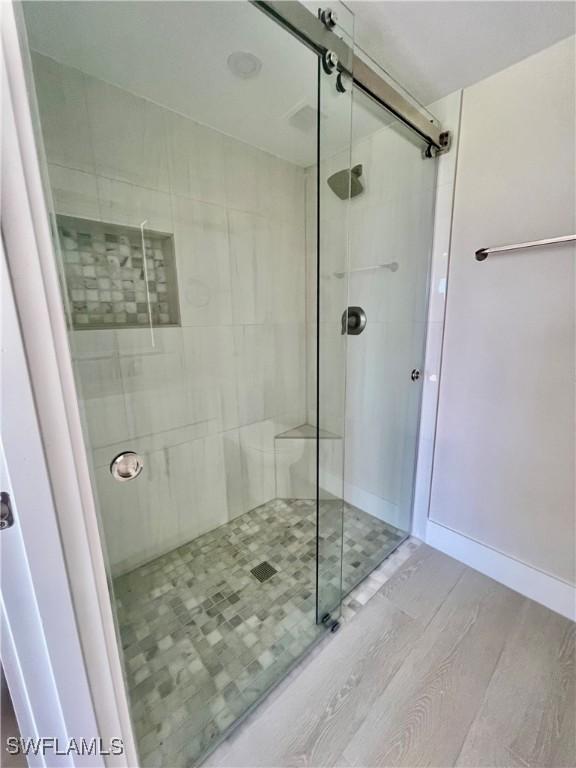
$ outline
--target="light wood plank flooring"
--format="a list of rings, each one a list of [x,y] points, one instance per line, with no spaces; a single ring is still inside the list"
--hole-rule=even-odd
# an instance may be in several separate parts
[[[204,764],[213,768],[333,766],[360,768],[375,766],[528,766],[556,768],[576,766],[575,624],[423,544],[354,618],[341,629],[281,692],[263,705]]]

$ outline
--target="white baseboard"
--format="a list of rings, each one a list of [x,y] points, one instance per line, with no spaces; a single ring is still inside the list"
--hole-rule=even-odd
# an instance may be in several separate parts
[[[435,548],[527,597],[576,622],[576,587],[488,547],[450,529],[429,520],[426,529],[426,543]]]

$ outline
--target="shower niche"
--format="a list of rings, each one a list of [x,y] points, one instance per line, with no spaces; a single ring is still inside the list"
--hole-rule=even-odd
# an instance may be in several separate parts
[[[174,326],[180,323],[173,236],[169,234],[58,215],[56,219],[72,326],[75,330],[111,328],[134,328],[146,326]]]

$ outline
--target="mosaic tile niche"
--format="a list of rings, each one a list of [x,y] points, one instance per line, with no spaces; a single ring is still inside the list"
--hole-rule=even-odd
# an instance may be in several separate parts
[[[174,253],[173,237],[169,234],[110,224],[57,215],[57,224],[63,259],[67,292],[70,303],[72,327],[77,330],[88,329],[161,326],[179,325],[180,321]],[[143,248],[146,258],[144,262]]]

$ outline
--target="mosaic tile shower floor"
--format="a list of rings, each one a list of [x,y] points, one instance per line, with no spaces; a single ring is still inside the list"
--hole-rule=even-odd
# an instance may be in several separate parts
[[[234,721],[278,681],[326,629],[315,624],[316,578],[316,525],[315,502],[302,500],[273,500],[115,580],[114,588],[126,663],[133,721],[143,766],[190,766],[198,764]],[[351,506],[345,504],[342,580],[346,593],[379,564],[406,537],[403,532]],[[321,502],[319,563],[321,595],[339,594],[340,579],[340,504]],[[279,572],[261,584],[249,571],[263,561],[267,561]]]

